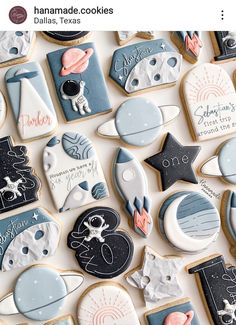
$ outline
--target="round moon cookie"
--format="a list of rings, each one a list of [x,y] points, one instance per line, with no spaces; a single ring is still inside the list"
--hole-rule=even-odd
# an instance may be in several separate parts
[[[158,220],[159,218],[159,224],[160,230],[169,243],[177,249],[190,254],[200,252],[207,248],[213,242],[217,239],[220,229],[220,217],[218,211],[212,203],[204,196],[196,192],[181,191],[174,194],[164,201],[160,210]]]
[[[1,91],[0,92],[0,128],[5,120],[6,114],[6,102],[3,95]]]
[[[153,103],[149,100],[144,98],[134,98],[126,101],[119,107],[114,118],[100,126],[97,131],[99,135],[113,138],[115,137],[119,138],[126,143],[133,146],[143,146],[148,145],[157,139],[164,125],[176,118],[180,111],[178,106],[164,106],[160,107]]]
[[[222,143],[217,151],[216,155],[210,158],[205,162],[202,165],[200,169],[202,174],[205,176],[219,176],[223,177],[224,181],[225,181],[232,184],[236,184],[236,154],[235,156],[236,148],[236,137],[234,137]]]
[[[83,42],[88,38],[90,37],[91,33],[92,32],[86,31],[46,31],[42,32],[43,37],[50,42],[55,43],[60,45],[71,46],[82,43]]]

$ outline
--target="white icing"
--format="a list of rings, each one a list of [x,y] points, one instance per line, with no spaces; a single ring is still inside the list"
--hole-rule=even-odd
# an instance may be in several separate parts
[[[97,131],[99,135],[104,136],[115,137],[119,137],[119,135],[117,131],[115,123],[115,119],[111,119],[111,120],[104,123],[98,127]]]
[[[13,293],[11,293],[7,295],[0,300],[0,313],[1,315],[5,315],[18,314],[19,312],[17,308],[16,307],[14,299]]]
[[[150,39],[155,37],[155,31],[118,31],[117,34],[118,32],[119,41],[123,42],[127,42],[132,38],[136,36],[138,37]]]
[[[68,292],[71,293],[76,290],[76,289],[80,287],[84,280],[82,273],[78,272],[73,272],[69,271],[71,272],[66,272],[60,273],[60,275],[63,279],[66,285],[67,289]]]
[[[6,115],[6,103],[3,95],[1,91],[0,92],[0,127],[1,127],[5,119]]]
[[[222,176],[222,173],[219,167],[219,165],[218,156],[213,156],[215,157],[212,157],[204,163],[201,167],[201,172],[203,175],[212,176]]]
[[[161,106],[160,108],[162,113],[163,119],[163,124],[167,123],[171,121],[176,118],[179,114],[180,112],[180,108],[177,106],[171,105],[167,105],[165,106]]]

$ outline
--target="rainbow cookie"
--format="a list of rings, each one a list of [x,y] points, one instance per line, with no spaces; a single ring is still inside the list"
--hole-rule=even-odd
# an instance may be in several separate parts
[[[222,63],[234,60],[236,60],[236,32],[234,31],[211,31],[210,34],[213,46],[215,52],[215,56],[213,60],[212,59],[213,63]]]

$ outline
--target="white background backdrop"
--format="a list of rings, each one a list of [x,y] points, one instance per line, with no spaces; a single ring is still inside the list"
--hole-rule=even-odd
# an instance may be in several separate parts
[[[111,167],[114,155],[118,147],[124,145],[121,141],[102,138],[96,135],[96,130],[99,125],[113,117],[117,108],[127,97],[109,80],[108,75],[113,51],[118,48],[114,32],[94,32],[90,40],[95,42],[106,79],[113,112],[84,121],[69,124],[65,124],[46,59],[46,53],[63,47],[49,42],[46,42],[38,32],[32,59],[40,63],[44,71],[60,124],[58,132],[67,131],[77,131],[86,135],[93,141],[100,159],[110,191],[110,198],[100,201],[99,205],[109,206],[117,210],[121,215],[121,223],[120,227],[128,231],[133,239],[135,247],[134,257],[130,269],[137,266],[141,261],[142,254],[144,245],[149,245],[161,255],[177,254],[160,235],[157,228],[157,216],[161,203],[172,193],[179,190],[190,190],[202,192],[201,186],[182,182],[178,182],[166,191],[161,193],[157,180],[157,173],[142,161],[160,150],[164,134],[168,131],[175,135],[183,145],[199,145],[192,140],[186,120],[185,113],[179,97],[179,86],[182,76],[194,66],[184,60],[181,75],[176,86],[170,88],[148,92],[142,96],[150,99],[160,105],[172,104],[180,106],[181,110],[180,116],[173,122],[165,127],[161,136],[151,145],[141,148],[129,148],[142,163],[148,179],[150,196],[152,200],[152,214],[154,221],[153,231],[148,239],[143,239],[128,227],[126,215],[123,210],[121,201],[111,181]],[[80,270],[73,251],[66,246],[67,235],[72,228],[78,216],[85,210],[93,205],[70,211],[61,214],[57,214],[52,202],[42,167],[42,150],[51,137],[37,140],[27,144],[28,152],[30,159],[30,165],[34,168],[42,183],[40,201],[20,209],[0,215],[1,219],[37,206],[46,207],[62,224],[62,234],[60,244],[55,256],[44,260],[43,263],[50,264],[61,269],[71,269]],[[184,293],[182,297],[190,297],[199,316],[202,325],[209,324],[197,287],[194,276],[188,275],[183,268],[178,277]],[[192,256],[184,255],[184,265],[214,253],[220,253],[224,255],[226,263],[234,264],[236,260],[229,254],[229,244],[222,231],[217,240],[205,252]],[[85,278],[84,284],[75,292],[68,297],[60,314],[70,313],[75,316],[76,314],[78,298],[89,285],[100,281],[84,272]],[[140,319],[141,324],[145,324],[143,316],[146,311],[141,291],[130,286],[126,282],[123,275],[121,275],[114,280],[125,286],[131,296]],[[213,155],[218,145],[231,136],[221,138],[200,143],[202,149],[194,164],[195,171],[204,160]],[[0,297],[12,290],[16,278],[23,270],[22,269],[0,274]],[[16,131],[15,123],[11,109],[8,104],[7,118],[0,132],[0,136],[12,135],[16,144],[21,143]],[[209,34],[205,31],[202,35],[204,46],[199,62],[210,62],[214,55]],[[231,187],[218,178],[208,178],[206,184],[217,193],[223,194],[223,191]],[[0,317],[12,325],[18,323],[27,321],[24,317],[18,315],[7,317]],[[232,76],[236,67],[236,62],[231,62],[220,65]],[[7,69],[3,67],[0,71],[0,88],[6,96],[4,76]],[[169,39],[169,32],[157,32],[157,37],[163,37]],[[165,299],[155,306],[162,305],[176,299]],[[222,200],[211,199],[218,209]],[[43,322],[34,322],[29,320],[28,324],[43,324]],[[136,42],[140,39],[135,39],[131,42]],[[198,173],[199,181],[202,177]]]

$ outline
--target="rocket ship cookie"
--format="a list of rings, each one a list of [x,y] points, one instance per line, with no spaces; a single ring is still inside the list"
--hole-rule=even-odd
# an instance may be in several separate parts
[[[137,233],[143,237],[148,237],[152,229],[153,223],[151,215],[151,201],[149,197],[147,179],[144,171],[140,163],[131,153],[131,152],[124,148],[119,148],[114,162],[113,171],[113,175],[114,183],[120,195],[124,202],[126,210],[129,215],[130,224],[134,229]]]
[[[110,78],[129,96],[145,91],[154,89],[157,87],[167,87],[175,84],[179,77],[182,63],[182,55],[177,52],[165,39],[157,39],[156,40],[137,43],[117,49],[113,54],[111,66],[109,74]]]
[[[16,122],[19,135],[23,141],[31,140],[37,138],[50,135],[54,132],[58,124],[56,115],[42,70],[39,64],[34,62],[32,62],[22,65],[18,65],[8,70],[5,76],[5,80],[11,105]]]
[[[114,138],[119,138],[126,143],[133,146],[143,146],[148,145],[156,140],[162,130],[164,125],[176,118],[179,114],[180,110],[178,106],[165,106],[159,107],[147,99],[139,97],[128,100],[121,104],[116,112],[116,117],[100,126],[97,131],[99,135]]]
[[[226,135],[236,132],[236,95],[233,83],[226,71],[219,66],[209,63],[205,63],[195,67],[186,74],[181,83],[181,91],[182,99],[185,104],[191,126],[193,130],[194,138],[198,141],[207,140]]]
[[[78,133],[68,132],[59,136],[55,136],[49,141],[44,150],[43,157],[43,164],[44,170],[53,199],[56,207],[59,212],[63,212],[72,209],[78,208],[82,206],[99,200],[108,197],[108,190],[102,169],[95,150],[90,140],[85,136]]]

